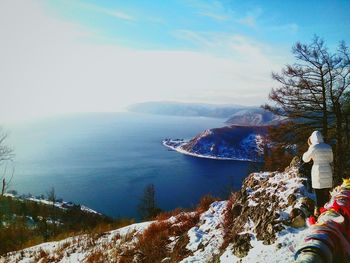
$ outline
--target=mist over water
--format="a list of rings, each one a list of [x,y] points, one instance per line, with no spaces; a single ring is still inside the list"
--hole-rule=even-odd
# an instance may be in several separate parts
[[[34,195],[45,194],[51,187],[55,188],[57,196],[67,201],[83,204],[108,215],[115,217],[137,217],[137,204],[145,186],[151,183],[155,185],[158,204],[163,210],[169,210],[178,207],[190,207],[196,205],[201,196],[210,193],[220,195],[226,193],[229,185],[235,189],[239,189],[242,181],[250,170],[250,162],[232,161],[223,161],[197,158],[183,155],[170,150],[162,145],[161,141],[165,138],[191,138],[205,129],[224,126],[224,120],[211,118],[162,116],[130,113],[97,113],[95,114],[84,114],[53,118],[19,125],[13,125],[4,127],[10,132],[8,142],[15,149],[15,175],[11,189],[15,189],[20,193],[30,193]]]

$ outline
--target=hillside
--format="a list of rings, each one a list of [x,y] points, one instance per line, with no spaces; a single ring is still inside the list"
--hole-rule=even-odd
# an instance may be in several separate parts
[[[127,109],[132,112],[161,115],[178,116],[191,116],[204,117],[223,118],[228,120],[224,121],[229,125],[246,126],[261,126],[276,125],[280,123],[284,118],[277,116],[272,113],[257,106],[228,105],[196,103],[186,103],[161,101],[159,102],[147,102],[130,105]]]
[[[182,153],[198,157],[232,160],[262,161],[264,148],[264,144],[263,140],[267,133],[267,127],[261,126],[236,126],[232,125],[219,128],[209,129],[199,134],[190,140],[186,141],[181,139],[173,140],[175,139],[167,139],[163,141],[164,145],[172,149]]]
[[[194,212],[176,211],[172,213],[164,214],[154,221],[135,224],[119,229],[97,235],[81,235],[68,238],[58,242],[49,242],[17,252],[10,253],[0,260],[0,262],[23,262],[36,261],[75,262],[79,261],[92,262],[234,262],[293,262],[293,255],[299,243],[308,232],[304,219],[296,211],[307,213],[312,210],[313,201],[307,197],[307,193],[303,185],[303,179],[299,177],[295,166],[290,166],[283,173],[269,172],[253,173],[246,178],[240,191],[233,194],[228,201],[213,201],[208,198],[203,200]]]
[[[5,196],[0,196],[0,256],[9,251],[16,250],[36,244],[51,240],[56,240],[79,233],[96,233],[104,231],[128,224],[130,224],[131,220],[119,220],[113,219],[84,206],[61,200],[54,202],[49,201],[41,197],[23,196],[19,196],[11,194],[5,194]]]
[[[261,108],[251,108],[247,109],[244,109],[237,112],[232,115],[232,116],[225,122],[231,125],[252,126],[261,126],[276,125],[282,122],[284,118],[281,117]]]

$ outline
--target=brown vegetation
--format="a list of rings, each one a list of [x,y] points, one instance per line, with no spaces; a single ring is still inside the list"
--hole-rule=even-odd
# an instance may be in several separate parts
[[[228,200],[227,206],[224,212],[224,218],[223,225],[225,232],[224,238],[224,242],[222,246],[222,250],[225,249],[232,240],[236,234],[234,228],[233,230],[234,224],[234,219],[240,211],[236,211],[237,207],[234,206],[236,201],[237,201],[240,196],[239,192],[233,192]]]
[[[202,197],[198,205],[197,206],[196,210],[198,213],[202,213],[208,210],[211,203],[212,204],[214,202],[219,200],[219,198],[211,196],[212,195],[206,195]]]
[[[5,224],[0,224],[0,255],[13,251],[36,245],[44,242],[51,241],[61,240],[68,237],[83,234],[90,234],[96,236],[104,232],[124,226],[133,223],[133,220],[127,219],[114,220],[105,216],[81,211],[78,206],[65,210],[47,205],[27,200],[20,200],[10,197],[0,196],[0,220]],[[53,218],[53,212],[56,219],[61,223],[57,224],[48,223],[47,220]]]
[[[166,220],[173,216],[176,216],[185,211],[185,210],[180,208],[176,208],[176,209],[169,211],[164,211],[158,214],[155,219],[158,221]]]
[[[149,262],[159,262],[165,258],[167,258],[167,262],[178,262],[192,253],[186,249],[186,245],[188,244],[189,240],[187,232],[199,222],[200,214],[208,210],[210,205],[211,204],[219,199],[206,194],[200,201],[194,212],[185,212],[179,209],[169,212],[164,212],[157,217],[160,220],[152,224],[141,234],[136,245],[131,254],[137,257],[142,262],[148,263]],[[174,220],[168,220],[174,216]]]

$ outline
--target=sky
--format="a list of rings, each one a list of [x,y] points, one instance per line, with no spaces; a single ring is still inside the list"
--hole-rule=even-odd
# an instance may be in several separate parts
[[[335,48],[341,39],[350,44],[350,1],[300,0],[289,1],[183,0],[116,1],[104,0],[92,1],[44,0],[0,0],[0,89],[2,100],[0,104],[0,122],[15,120],[25,120],[38,117],[83,112],[110,112],[121,111],[130,104],[147,101],[168,101],[199,102],[223,104],[260,105],[267,101],[269,91],[278,84],[271,79],[271,71],[280,71],[284,65],[293,62],[291,47],[297,40],[308,44],[315,34],[323,37],[330,48]]]

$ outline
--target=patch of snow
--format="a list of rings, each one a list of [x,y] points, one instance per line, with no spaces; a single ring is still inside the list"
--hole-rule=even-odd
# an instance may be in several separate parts
[[[89,247],[89,242],[91,242],[88,235],[83,235],[72,237],[59,241],[43,243],[23,250],[9,253],[6,258],[0,258],[0,263],[9,263],[13,262],[20,263],[35,262],[35,255],[41,251],[45,251],[49,256],[56,257],[59,250],[63,247],[65,247],[64,252],[65,253],[63,258],[54,262],[82,262],[86,260],[87,256],[97,248],[107,243],[111,243],[113,239],[117,236],[121,237],[115,244],[118,245],[121,238],[128,235],[132,234],[133,238],[131,239],[131,243],[137,241],[136,236],[144,231],[148,226],[155,221],[146,222],[133,224],[122,228],[107,232],[101,236],[97,239],[92,247]],[[66,244],[68,244],[67,248]]]
[[[232,251],[233,249],[232,250],[232,245],[229,245],[221,256],[220,259],[220,263],[232,263],[239,262],[240,258],[235,256]]]
[[[2,196],[9,197],[15,198],[16,196],[13,194],[9,193],[4,193],[4,195]]]
[[[248,202],[248,206],[253,207],[258,205],[260,203],[258,203],[254,200],[250,198],[249,198]]]
[[[90,208],[83,205],[81,205],[80,208],[81,210],[86,212],[96,214],[101,215],[101,214],[94,210]]]
[[[289,228],[282,231],[277,235],[277,239],[275,243],[270,245],[264,245],[262,241],[258,241],[254,236],[251,242],[252,248],[249,250],[248,255],[241,259],[234,255],[232,251],[232,246],[228,246],[220,258],[220,263],[236,263],[234,262],[247,263],[255,262],[264,263],[278,263],[293,262],[294,254],[297,249],[309,232],[309,228],[306,227],[301,229]]]
[[[243,228],[245,229],[240,233],[238,234],[241,235],[247,233],[252,234],[254,233],[255,225],[253,221],[252,222],[251,218],[248,218],[248,221],[246,223]]]
[[[45,199],[41,199],[33,197],[27,197],[29,198],[24,198],[27,200],[52,206],[53,205],[56,207],[65,210],[68,208],[66,207],[72,207],[74,204],[70,202],[66,202],[64,201],[60,202],[56,202],[53,204],[53,202]],[[102,214],[86,206],[82,205],[80,205],[80,209],[83,211],[90,213],[101,215]],[[12,196],[15,198],[18,198],[14,196]],[[22,199],[17,199],[20,200]]]
[[[219,201],[212,203],[209,209],[201,215],[199,225],[192,228],[188,231],[189,241],[186,247],[189,250],[194,252],[193,255],[186,258],[181,261],[182,263],[199,262],[206,262],[210,260],[213,256],[220,253],[220,248],[223,242],[224,231],[222,227],[224,210],[226,209],[227,205],[227,201]],[[199,246],[203,246],[203,249],[199,249],[198,250]]]
[[[164,140],[163,143],[164,146],[169,148],[182,154],[200,158],[212,159],[219,160],[225,160],[244,161],[256,161],[248,158],[226,157],[221,157],[209,155],[206,155],[195,153],[190,152],[182,148],[182,146],[186,144],[189,141],[182,141],[182,143],[175,145],[170,144],[169,141],[171,142],[174,140]]]

